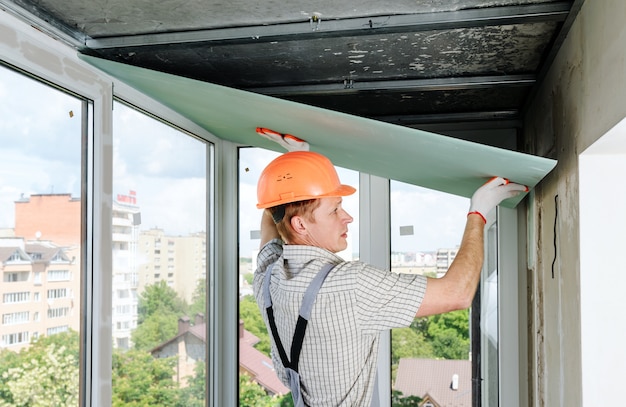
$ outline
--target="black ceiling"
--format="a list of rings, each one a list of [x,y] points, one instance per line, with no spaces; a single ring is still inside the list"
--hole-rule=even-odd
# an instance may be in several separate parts
[[[583,1],[510,0],[396,0],[390,4],[370,0],[316,1],[231,0],[227,2],[185,1],[111,0],[95,2],[80,0],[0,0],[0,4],[17,13],[24,14],[86,54],[200,80],[402,125],[444,131],[459,126],[477,129],[518,127],[529,96],[548,68]]]

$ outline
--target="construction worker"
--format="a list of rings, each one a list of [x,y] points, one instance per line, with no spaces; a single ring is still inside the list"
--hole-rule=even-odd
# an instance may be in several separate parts
[[[525,186],[509,182],[502,178],[494,178],[477,190],[473,195],[461,244],[456,257],[444,277],[436,279],[420,275],[395,273],[358,261],[345,261],[335,254],[347,248],[348,225],[354,220],[342,207],[342,197],[354,194],[356,188],[341,184],[334,166],[325,156],[309,151],[292,151],[277,157],[262,172],[257,186],[258,208],[265,208],[262,219],[260,251],[254,278],[254,293],[272,340],[272,357],[278,376],[291,390],[295,406],[370,406],[375,382],[380,332],[394,328],[409,326],[414,318],[469,308],[476,291],[483,262],[483,235],[486,215],[503,200],[528,190]]]

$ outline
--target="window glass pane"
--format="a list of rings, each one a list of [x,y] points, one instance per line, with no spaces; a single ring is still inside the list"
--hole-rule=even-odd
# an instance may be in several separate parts
[[[29,405],[32,399],[54,400],[59,405],[78,405],[79,389],[79,344],[81,308],[81,256],[83,252],[81,230],[83,199],[82,193],[81,142],[83,127],[82,118],[83,100],[79,99],[0,65],[0,196],[0,383],[0,405]]]
[[[114,138],[114,164],[112,229],[113,261],[112,323],[113,343],[113,405],[203,406],[205,397],[206,325],[205,317],[206,299],[207,243],[206,239],[207,201],[206,196],[207,144],[194,137],[116,101],[113,114]]]
[[[257,148],[240,148],[239,153],[239,291],[240,302],[239,375],[240,406],[249,406],[272,405],[282,399],[287,403],[291,403],[291,396],[288,389],[278,379],[274,371],[270,354],[270,340],[265,324],[253,295],[252,288],[253,273],[256,268],[256,258],[259,250],[260,236],[259,228],[262,214],[262,210],[256,208],[257,198],[256,192],[258,179],[265,166],[280,153]],[[346,260],[354,260],[359,258],[358,246],[359,200],[358,186],[359,178],[358,172],[336,167],[341,183],[357,187],[357,193],[343,198],[343,207],[354,219],[349,228],[348,249],[337,254]]]
[[[423,318],[416,318],[410,327],[392,330],[392,406],[417,405],[422,402],[426,405],[448,405],[453,399],[455,404],[468,406],[472,403],[469,312],[465,310]],[[417,273],[433,277],[442,277],[455,257],[461,241],[469,205],[469,199],[392,181],[390,185],[392,271],[400,273]]]

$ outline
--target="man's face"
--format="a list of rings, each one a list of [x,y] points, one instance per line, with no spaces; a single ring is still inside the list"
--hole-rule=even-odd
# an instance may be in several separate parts
[[[347,248],[347,242],[348,224],[352,222],[353,218],[342,208],[342,197],[332,197],[330,198],[321,198],[320,206],[313,211],[313,221],[308,220],[303,217],[301,220],[305,228],[305,232],[301,236],[304,244],[320,247],[335,253],[339,252]]]

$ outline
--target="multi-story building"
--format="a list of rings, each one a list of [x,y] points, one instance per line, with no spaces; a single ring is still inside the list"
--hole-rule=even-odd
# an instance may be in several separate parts
[[[34,194],[27,197],[23,196],[15,202],[15,223],[12,233],[4,233],[0,243],[0,256],[2,275],[2,282],[0,286],[0,299],[2,303],[2,313],[0,346],[18,350],[28,345],[32,339],[72,329],[78,330],[80,325],[80,308],[81,277],[80,273],[81,209],[81,200],[66,193],[61,194]]]
[[[72,197],[68,192],[59,194],[34,194],[27,197],[22,196],[15,204],[15,236],[22,237],[28,240],[43,240],[52,241],[61,246],[70,246],[79,245],[81,237],[81,198]]]
[[[136,203],[136,195],[133,190],[127,195],[119,194],[113,203],[112,218],[113,277],[112,286],[112,324],[113,346],[120,349],[129,349],[132,345],[131,334],[133,329],[137,327],[138,313],[138,264],[137,247],[141,218],[140,209]]]
[[[41,301],[50,304],[45,313],[57,319],[66,314],[74,316],[75,321],[67,326],[78,326],[79,316],[64,306],[56,306],[66,298],[75,307],[80,301],[80,261],[81,223],[81,200],[66,193],[59,194],[35,194],[28,197],[21,197],[15,204],[15,235],[34,242],[49,241],[57,245],[63,245],[63,253],[71,260],[72,270],[68,277],[63,270],[54,271],[50,274],[57,284],[69,277],[72,284],[71,291],[64,291],[62,286],[58,292],[53,288],[42,293],[33,292],[31,300],[37,295],[44,295]],[[114,347],[125,349],[131,347],[131,333],[137,324],[137,289],[138,285],[137,270],[137,244],[141,220],[139,208],[136,204],[136,192],[130,191],[128,195],[119,194],[113,204],[112,218],[113,276],[112,286],[113,294],[112,330]],[[46,255],[37,252],[39,246],[26,244],[26,252],[33,248],[33,273],[29,280],[36,283],[38,276],[43,276],[41,260],[37,257]],[[63,330],[63,325],[46,327],[46,333]],[[55,262],[48,263],[51,270],[57,266]]]
[[[197,285],[206,279],[206,233],[202,232],[192,234],[185,236],[168,236],[162,229],[154,228],[149,230],[141,232],[139,236],[139,255],[142,260],[138,268],[139,276],[139,292],[143,291],[145,286],[164,281],[177,292],[180,298],[190,303],[193,298]]]
[[[0,269],[2,276],[0,287],[1,310],[0,341],[0,348],[8,348],[16,352],[29,344],[31,340],[72,329],[78,331],[80,324],[80,295],[80,271],[77,250],[60,247],[49,241],[25,241],[20,238],[1,238],[0,243]]]
[[[441,248],[437,250],[436,259],[436,269],[437,277],[441,277],[445,274],[455,258],[459,249],[458,247],[454,248]]]

